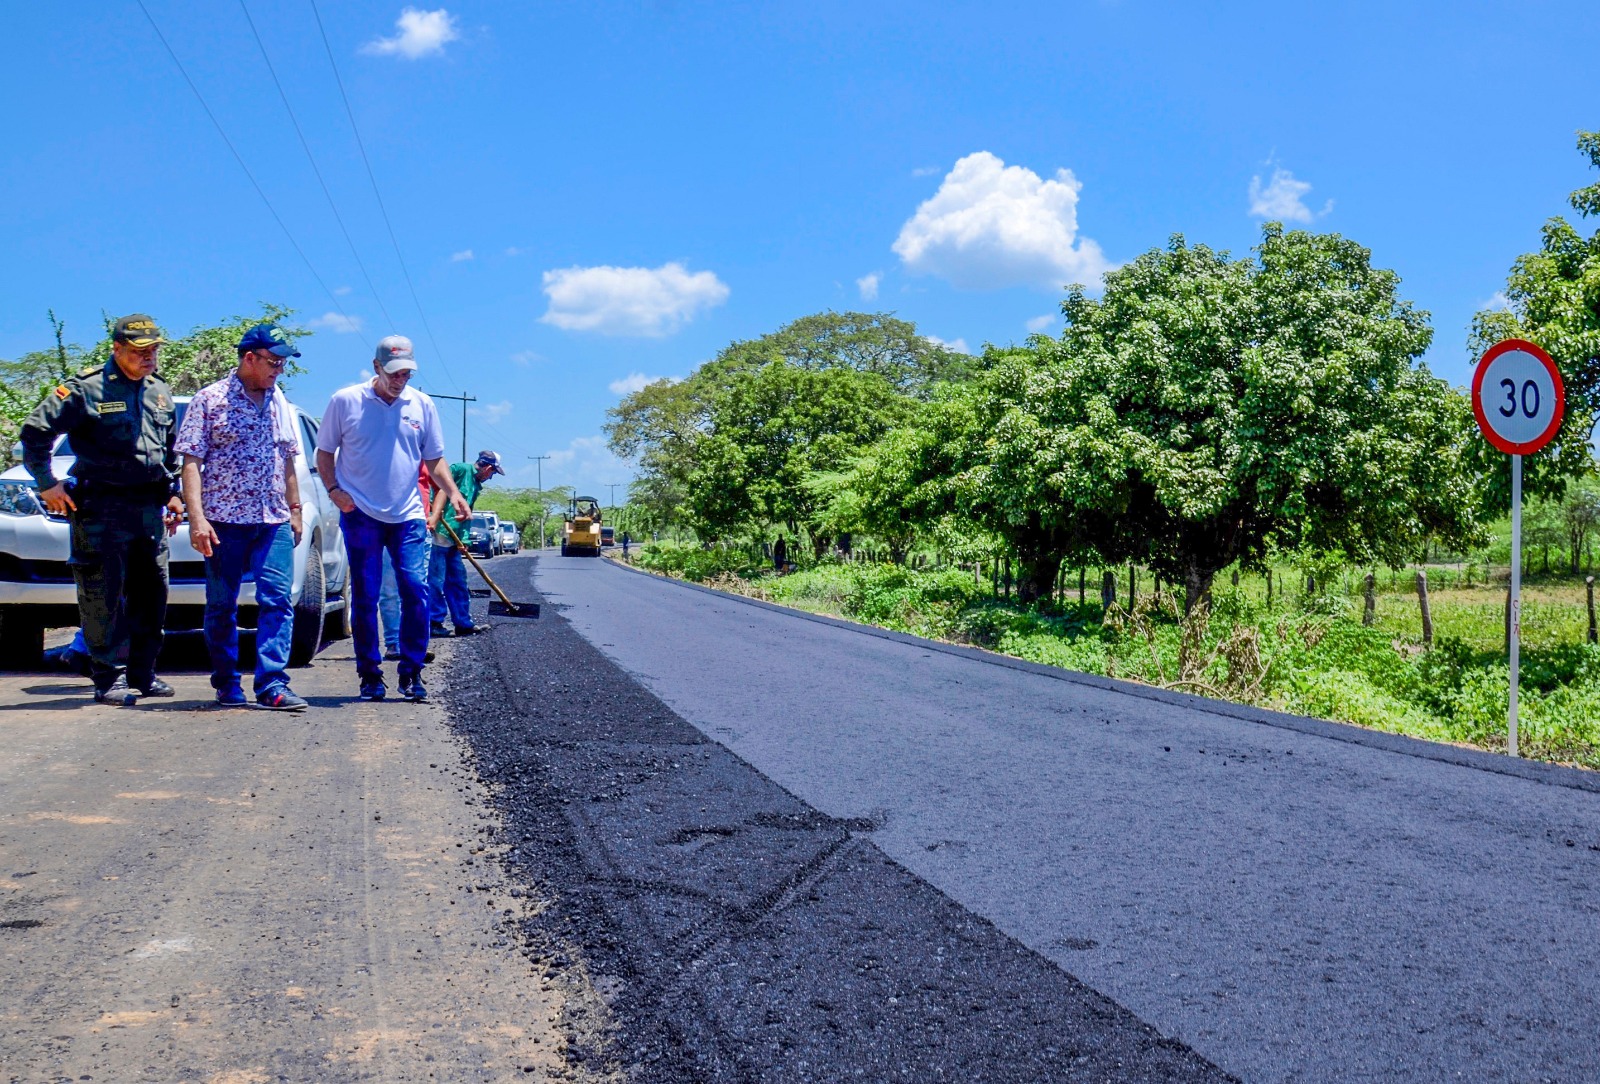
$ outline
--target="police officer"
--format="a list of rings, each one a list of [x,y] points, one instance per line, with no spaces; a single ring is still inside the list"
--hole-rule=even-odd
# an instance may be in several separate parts
[[[168,538],[183,510],[177,494],[178,464],[174,449],[176,415],[171,388],[155,374],[162,335],[150,317],[140,314],[122,317],[114,324],[112,358],[103,366],[90,367],[52,391],[21,429],[25,465],[39,487],[41,500],[52,513],[71,516],[71,557],[81,622],[89,650],[96,702],[132,705],[137,696],[171,697],[175,690],[155,675],[168,594]],[[53,477],[51,455],[56,436],[67,433],[76,460],[66,481]]]

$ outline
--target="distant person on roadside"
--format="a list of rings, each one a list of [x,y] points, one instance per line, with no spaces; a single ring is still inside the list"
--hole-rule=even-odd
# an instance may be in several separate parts
[[[52,514],[71,517],[69,562],[76,582],[78,610],[89,653],[95,702],[131,705],[138,696],[172,697],[175,690],[155,675],[168,599],[168,537],[177,527],[183,508],[176,494],[178,463],[174,450],[175,406],[170,386],[156,374],[163,336],[150,316],[137,314],[118,318],[112,332],[112,357],[57,386],[31,414],[20,430],[24,462],[39,489],[39,499]],[[51,457],[57,436],[67,434],[76,458],[66,480],[54,477]]]
[[[252,573],[257,611],[256,664],[252,690],[259,707],[285,711],[304,711],[308,703],[291,691],[287,671],[293,624],[292,589],[295,551],[304,530],[295,459],[299,453],[296,418],[277,381],[290,358],[301,356],[277,326],[267,323],[250,328],[237,344],[238,366],[231,375],[196,392],[188,407],[176,441],[176,451],[183,456],[182,482],[193,547],[205,558],[206,580],[205,636],[212,666],[211,682],[219,705],[238,708],[247,704],[238,672],[237,601],[245,572]]]
[[[376,610],[381,587],[381,558],[386,552],[394,563],[401,604],[398,674],[401,695],[418,702],[428,695],[421,679],[428,643],[429,626],[427,513],[416,486],[419,465],[425,464],[434,482],[461,519],[470,511],[446,468],[442,427],[432,399],[408,384],[417,367],[410,339],[392,334],[379,342],[373,362],[373,380],[335,392],[324,414],[317,442],[317,470],[340,512],[352,579],[352,625],[361,700],[377,701],[386,698]]]
[[[780,575],[784,572],[787,561],[787,544],[784,536],[780,534],[773,545],[773,561],[775,571]]]
[[[500,456],[493,451],[483,450],[472,465],[463,462],[453,463],[450,468],[451,477],[468,506],[466,515],[456,516],[441,492],[435,495],[428,522],[432,532],[432,549],[429,573],[431,604],[431,635],[445,637],[453,634],[445,624],[447,616],[454,624],[454,635],[467,635],[487,631],[488,625],[474,623],[470,610],[470,596],[461,548],[466,539],[467,528],[464,521],[470,518],[470,510],[490,477],[505,473]]]
[[[624,560],[627,561],[629,557],[630,543],[631,541],[629,533],[625,531],[622,537],[622,549]]]

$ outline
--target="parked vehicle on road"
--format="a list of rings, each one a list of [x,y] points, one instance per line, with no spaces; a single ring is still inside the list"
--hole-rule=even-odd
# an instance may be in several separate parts
[[[479,514],[483,516],[487,522],[490,540],[494,555],[500,555],[503,551],[502,538],[498,513],[491,511],[485,511]]]
[[[515,554],[520,552],[520,533],[516,524],[511,522],[504,522],[500,524],[502,553]]]
[[[487,513],[479,513],[473,515],[466,525],[466,536],[463,540],[469,553],[482,558],[489,558],[494,556],[496,552],[494,535],[491,530]]]
[[[602,526],[601,531],[601,542],[602,548],[612,548],[616,545],[614,528],[609,526]]]
[[[40,665],[46,628],[79,625],[75,582],[68,564],[70,520],[48,513],[38,500],[35,483],[21,465],[0,473],[0,668],[27,669]],[[338,512],[313,468],[317,422],[296,406],[301,453],[295,457],[302,504],[303,536],[295,551],[292,597],[295,610],[290,656],[291,666],[308,665],[326,638],[347,637],[349,576]],[[165,628],[174,633],[201,631],[205,605],[205,560],[193,549],[185,522],[169,541],[169,600]],[[247,575],[239,598],[239,627],[254,630],[256,617],[253,580]],[[64,479],[75,460],[67,437],[60,438],[53,452],[53,473]],[[187,396],[175,398],[178,425],[189,401]]]

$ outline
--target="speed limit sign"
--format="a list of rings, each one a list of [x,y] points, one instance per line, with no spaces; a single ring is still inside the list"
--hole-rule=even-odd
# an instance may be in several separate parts
[[[1492,346],[1478,363],[1472,385],[1471,401],[1478,425],[1491,445],[1511,457],[1511,525],[1507,623],[1509,675],[1507,748],[1510,756],[1518,756],[1519,660],[1521,631],[1522,501],[1522,456],[1536,452],[1552,440],[1560,428],[1564,413],[1564,386],[1558,367],[1544,349],[1527,340],[1507,339]]]
[[[1558,432],[1564,415],[1564,384],[1556,364],[1540,346],[1522,339],[1507,339],[1496,344],[1486,352],[1475,370],[1471,398],[1476,419],[1487,440],[1497,449],[1509,455],[1528,455],[1544,447]]]

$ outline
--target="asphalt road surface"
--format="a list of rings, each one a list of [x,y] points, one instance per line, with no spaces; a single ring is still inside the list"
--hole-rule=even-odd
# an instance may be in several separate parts
[[[835,992],[788,1000],[772,992],[807,969],[871,972],[901,954],[924,968],[910,1014],[874,986],[880,1034],[894,1036],[930,1014],[958,1021],[948,983],[973,1007],[1008,1005],[1027,1056],[948,1039],[950,1077],[894,1075],[864,1062],[856,1079],[1071,1080],[1043,1051],[1053,1029],[1078,1056],[1116,1053],[1093,1063],[1102,1079],[1209,1079],[1219,1070],[1249,1081],[1600,1080],[1600,794],[1591,775],[1126,687],[812,619],[642,575],[609,562],[544,556],[533,578],[549,606],[541,632],[495,633],[500,679],[543,735],[477,739],[491,775],[563,777],[574,787],[520,821],[536,854],[580,854],[591,871],[619,861],[631,871],[592,910],[614,916],[648,898],[652,952],[679,968],[653,988],[676,999],[716,1000],[725,980],[779,1017],[738,1021],[726,1006],[720,1036],[745,1034],[759,1056],[703,1047],[693,1055],[742,1079],[807,1079],[795,1052],[819,1054],[814,1020],[785,1031],[782,1013],[849,993],[843,974],[808,979]],[[586,653],[558,637],[562,619],[664,705],[625,682],[584,679]],[[787,819],[840,842],[824,859],[810,840],[740,842],[752,826]],[[585,712],[608,719],[611,762],[562,756],[585,740]],[[958,980],[931,955],[949,934],[979,961]],[[695,880],[673,909],[641,885],[680,873]],[[810,880],[814,865],[882,866],[872,878]],[[837,939],[851,922],[878,926],[888,952]],[[527,560],[494,563],[513,595],[528,594]],[[660,1026],[693,1048],[698,1032],[670,1020]],[[744,935],[702,934],[742,914]],[[675,840],[686,868],[678,871],[660,852]],[[850,921],[801,905],[807,902],[851,910]],[[650,972],[620,948],[618,968]],[[684,803],[699,801],[699,824],[685,822]],[[802,950],[771,926],[789,922]],[[847,1061],[860,1033],[834,1047]],[[740,777],[728,752],[760,774]]]

